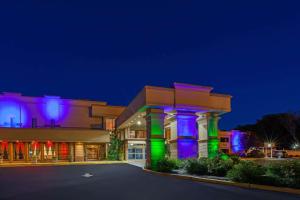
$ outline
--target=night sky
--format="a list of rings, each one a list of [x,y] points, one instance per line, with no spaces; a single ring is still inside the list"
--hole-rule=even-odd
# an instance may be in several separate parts
[[[67,98],[102,100],[114,105],[127,105],[144,85],[171,86],[173,82],[180,82],[213,86],[215,92],[232,94],[232,112],[222,117],[220,127],[224,129],[229,129],[241,124],[254,122],[265,114],[300,110],[300,18],[300,1],[261,1],[203,1],[177,0],[163,1],[93,1],[52,1],[8,1],[10,5],[0,2],[0,91],[18,92],[31,96],[55,95]]]

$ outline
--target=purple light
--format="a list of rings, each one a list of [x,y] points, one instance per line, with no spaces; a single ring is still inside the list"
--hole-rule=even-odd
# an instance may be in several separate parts
[[[25,106],[17,97],[10,96],[0,97],[0,127],[12,127],[17,128],[22,127],[26,127],[27,125],[28,112]]]
[[[68,101],[60,99],[60,97],[52,96],[46,96],[43,98],[42,109],[42,113],[46,120],[54,120],[57,122],[61,122],[67,117],[69,109],[68,102]]]
[[[197,116],[193,114],[189,113],[178,113],[176,119],[177,117],[177,150],[178,158],[181,159],[192,158],[196,158],[198,154],[197,133],[197,127],[196,120]]]
[[[245,149],[244,143],[245,137],[244,133],[238,130],[232,130],[231,132],[232,136],[231,140],[232,150],[233,153],[238,153],[244,151]]]
[[[177,142],[178,158],[180,159],[197,158],[198,154],[198,147],[197,140],[193,139],[178,139]]]
[[[196,117],[197,116],[191,115],[186,115],[178,114],[177,117],[177,136],[186,136],[197,137]]]

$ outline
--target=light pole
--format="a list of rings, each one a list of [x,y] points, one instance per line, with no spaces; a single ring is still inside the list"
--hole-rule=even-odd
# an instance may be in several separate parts
[[[272,158],[272,143],[268,143],[267,146],[269,149],[270,147],[270,158]]]

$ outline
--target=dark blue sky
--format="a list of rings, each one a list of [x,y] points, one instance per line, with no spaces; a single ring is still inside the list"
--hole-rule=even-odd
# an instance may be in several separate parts
[[[10,2],[10,6],[1,1],[0,8],[0,91],[20,92],[25,95],[40,96],[45,94],[61,96],[67,98],[78,98],[103,100],[115,105],[127,105],[144,85],[170,86],[174,81],[213,86],[216,92],[232,94],[232,113],[222,116],[221,128],[232,128],[239,124],[254,122],[264,114],[300,110],[300,11],[300,4],[295,1],[239,1],[178,1],[174,0],[157,2],[151,1],[123,1],[30,1]]]

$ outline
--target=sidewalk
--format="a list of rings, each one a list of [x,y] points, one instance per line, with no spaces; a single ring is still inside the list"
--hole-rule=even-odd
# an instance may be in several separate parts
[[[0,163],[0,168],[11,167],[26,167],[43,166],[59,166],[82,165],[91,165],[96,164],[94,165],[105,164],[117,164],[128,163],[125,161],[87,161],[85,162],[56,162],[38,163],[29,162],[25,163]]]
[[[300,189],[282,187],[270,186],[266,185],[262,185],[246,183],[240,183],[227,180],[223,179],[219,179],[212,177],[208,177],[202,176],[204,177],[199,176],[184,174],[165,173],[161,172],[153,171],[148,169],[144,169],[145,172],[158,175],[165,176],[173,177],[178,179],[196,181],[196,182],[200,182],[223,185],[232,186],[248,189],[254,189],[270,191],[277,192],[282,192],[287,193],[300,195]]]

